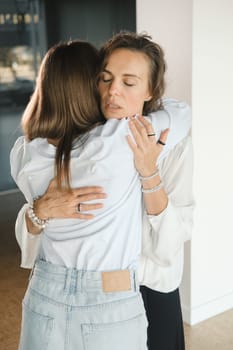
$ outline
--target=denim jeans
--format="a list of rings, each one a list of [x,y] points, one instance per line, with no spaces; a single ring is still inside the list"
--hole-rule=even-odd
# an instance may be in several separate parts
[[[131,290],[120,292],[103,292],[102,285],[101,273],[96,271],[81,271],[71,268],[51,264],[40,260],[35,265],[23,303],[23,314],[19,350],[146,350],[147,323],[143,303],[136,279],[134,271],[130,271],[131,279]]]

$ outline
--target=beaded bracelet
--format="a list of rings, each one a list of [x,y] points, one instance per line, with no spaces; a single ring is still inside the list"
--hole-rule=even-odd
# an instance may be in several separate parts
[[[146,181],[144,180],[149,180],[159,175],[159,170],[156,171],[156,172],[149,176],[139,176],[140,180]]]
[[[49,219],[42,219],[36,216],[35,212],[34,211],[34,205],[35,201],[39,198],[35,198],[33,201],[33,203],[29,205],[28,212],[28,216],[33,224],[37,227],[41,229],[44,229],[47,225],[49,223]]]
[[[159,191],[163,186],[162,182],[161,182],[156,186],[152,188],[148,189],[146,189],[142,188],[142,192],[145,193],[153,193]]]

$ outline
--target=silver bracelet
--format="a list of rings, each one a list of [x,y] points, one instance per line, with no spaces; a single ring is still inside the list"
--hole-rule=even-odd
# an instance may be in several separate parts
[[[163,187],[163,183],[161,182],[156,186],[152,188],[148,189],[146,189],[142,188],[142,192],[145,193],[153,193],[158,191]]]
[[[41,229],[43,229],[48,225],[49,221],[49,219],[42,219],[36,216],[35,212],[34,211],[34,205],[35,201],[40,197],[38,197],[33,200],[33,203],[30,204],[28,210],[28,216],[33,224],[37,227]]]
[[[156,171],[156,172],[149,176],[141,176],[139,175],[140,180],[145,180],[143,181],[148,180],[149,180],[159,175],[159,170]]]

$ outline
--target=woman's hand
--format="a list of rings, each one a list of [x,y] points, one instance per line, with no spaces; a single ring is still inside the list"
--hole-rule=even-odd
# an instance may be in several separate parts
[[[163,144],[165,145],[169,131],[169,129],[164,130],[161,134],[159,140],[157,140],[153,128],[152,124],[148,121],[142,116],[140,116],[137,118],[132,117],[129,122],[129,126],[133,136],[134,141],[131,136],[127,136],[128,143],[134,154],[134,158],[135,166],[137,170],[141,176],[149,176],[156,172],[156,164],[158,157],[161,152],[163,148]]]
[[[143,192],[146,211],[148,215],[159,215],[167,207],[168,201],[168,197],[162,185],[161,179],[157,167],[157,160],[166,142],[169,130],[169,129],[164,130],[160,135],[159,139],[157,140],[151,123],[142,116],[136,118],[131,118],[129,122],[130,129],[132,133],[133,138],[130,136],[127,137],[129,145],[133,152],[134,156],[135,167],[141,176],[141,180]]]
[[[58,190],[55,179],[52,179],[46,191],[43,196],[36,200],[34,204],[34,209],[35,213],[38,217],[42,219],[53,218],[75,218],[88,220],[92,219],[95,215],[85,212],[102,208],[103,204],[99,202],[90,204],[85,202],[95,200],[102,199],[106,198],[106,194],[104,193],[102,188],[97,186],[85,187],[74,189],[70,192],[62,190]]]

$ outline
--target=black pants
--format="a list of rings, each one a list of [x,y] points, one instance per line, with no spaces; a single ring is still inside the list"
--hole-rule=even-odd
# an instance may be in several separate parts
[[[148,350],[185,350],[184,339],[184,334],[182,316],[180,301],[179,291],[178,289],[172,292],[168,293],[161,293],[150,289],[144,286],[143,285],[140,289],[143,298],[147,316],[149,324],[148,329]]]

